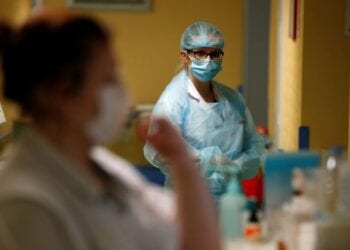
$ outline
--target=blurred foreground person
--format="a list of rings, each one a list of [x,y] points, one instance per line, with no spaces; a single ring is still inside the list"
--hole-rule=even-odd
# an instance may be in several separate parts
[[[151,249],[219,249],[219,236],[213,207],[205,185],[191,159],[181,136],[166,120],[154,118],[152,130],[147,139],[169,163],[176,196],[148,183],[132,169],[129,163],[100,146],[115,136],[121,128],[128,110],[127,95],[116,73],[118,65],[112,54],[109,35],[105,28],[91,18],[50,10],[41,10],[18,30],[9,31],[2,45],[3,56],[4,93],[7,98],[19,104],[24,114],[33,120],[21,133],[0,176],[0,249],[54,250],[87,249]]]

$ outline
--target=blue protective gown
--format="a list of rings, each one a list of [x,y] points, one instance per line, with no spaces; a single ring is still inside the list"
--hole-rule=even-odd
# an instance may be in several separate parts
[[[225,186],[228,181],[224,174],[220,171],[216,171],[215,163],[215,159],[225,159],[225,165],[232,165],[238,168],[240,180],[252,178],[256,175],[260,163],[259,158],[264,149],[264,140],[257,132],[250,112],[246,106],[243,98],[238,92],[227,87],[213,80],[213,87],[217,100],[215,103],[205,103],[195,89],[185,70],[183,70],[173,78],[160,97],[153,110],[153,115],[166,117],[178,128],[192,150],[198,161],[203,173],[208,180],[216,182],[216,185],[222,185],[221,189],[213,192],[217,194],[224,192]],[[167,181],[169,181],[167,166],[162,162],[157,153],[147,142],[144,148],[144,154],[147,160],[153,165],[160,168],[167,177]]]

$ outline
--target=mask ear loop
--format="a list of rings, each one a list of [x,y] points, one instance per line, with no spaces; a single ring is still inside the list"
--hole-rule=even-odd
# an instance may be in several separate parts
[[[184,63],[184,67],[186,71],[188,71],[190,67],[190,62],[191,64],[192,60],[188,52],[188,50],[181,50],[181,52],[182,52],[186,55],[187,59],[187,60],[182,63]]]

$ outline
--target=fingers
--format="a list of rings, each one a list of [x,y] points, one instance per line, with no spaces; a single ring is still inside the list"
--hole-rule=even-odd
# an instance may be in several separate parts
[[[150,122],[150,115],[146,115],[139,118],[135,121],[134,130],[136,137],[143,143],[145,143],[148,135],[148,130]]]
[[[181,135],[177,130],[167,119],[159,117],[152,117],[148,116],[146,117],[141,117],[135,124],[135,134],[141,141],[145,143],[147,139],[147,142],[157,151],[164,162],[173,162],[173,163],[186,160],[191,158],[189,153],[187,149],[187,145]]]
[[[187,150],[187,146],[184,140],[180,134],[172,124],[167,120],[163,118],[152,118],[148,136],[148,140],[151,144],[161,155],[163,157],[169,160],[176,158],[183,157],[189,157]]]

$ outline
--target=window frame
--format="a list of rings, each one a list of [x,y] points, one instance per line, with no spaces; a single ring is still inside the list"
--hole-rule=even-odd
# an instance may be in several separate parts
[[[150,11],[151,9],[151,1],[153,0],[142,0],[142,3],[131,3],[133,2],[127,3],[101,3],[101,0],[95,0],[95,3],[88,2],[86,3],[77,3],[76,0],[67,0],[67,6],[71,8],[91,9],[102,10],[123,11]]]

